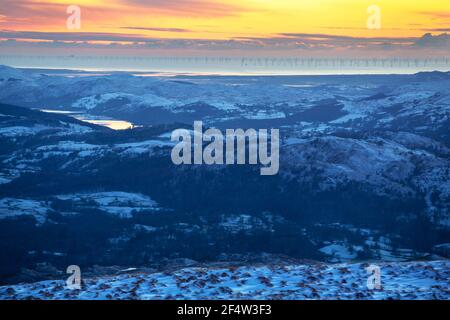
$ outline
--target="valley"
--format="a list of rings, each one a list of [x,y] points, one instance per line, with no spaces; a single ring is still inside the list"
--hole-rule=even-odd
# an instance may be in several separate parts
[[[374,262],[409,263],[413,261],[446,261],[450,239],[450,90],[450,75],[446,73],[421,73],[413,75],[248,77],[214,76],[141,77],[123,73],[77,77],[51,76],[25,70],[0,67],[0,285],[60,280],[66,267],[75,264],[93,276],[103,276],[102,268],[147,268],[163,272],[170,264],[183,268],[214,263],[267,264],[274,260],[298,262],[304,260],[330,264]],[[260,165],[226,166],[221,164],[182,166],[173,165],[170,156],[174,143],[170,138],[173,129],[191,129],[195,119],[205,121],[203,127],[280,129],[280,153],[279,174],[271,176],[259,176]],[[42,107],[134,123],[133,129],[116,130],[77,119],[66,113],[41,112]]]

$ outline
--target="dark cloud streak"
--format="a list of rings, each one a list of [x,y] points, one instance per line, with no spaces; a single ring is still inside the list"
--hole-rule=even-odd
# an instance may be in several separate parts
[[[170,32],[179,33],[192,32],[192,31],[188,29],[174,28],[167,28],[149,27],[130,27],[124,26],[126,27],[121,27],[121,29],[134,30],[150,31],[163,32]]]
[[[420,38],[408,37],[398,37],[394,38],[382,37],[375,37],[371,38],[336,35],[297,33],[283,33],[270,37],[238,37],[228,40],[198,39],[167,39],[150,37],[140,34],[118,33],[78,32],[48,32],[0,30],[0,38],[12,40],[35,40],[50,41],[56,44],[64,42],[83,42],[87,46],[96,41],[109,42],[113,45],[127,46],[122,43],[133,43],[130,48],[181,49],[218,50],[228,50],[232,49],[243,50],[257,50],[261,51],[268,50],[328,50],[335,49],[354,50],[397,50],[420,48],[424,49],[443,48],[450,48],[450,35],[445,33],[438,35],[426,34]],[[157,31],[184,32],[183,29],[174,29],[156,28]],[[128,29],[141,30],[153,30],[154,28],[123,27]]]
[[[212,17],[231,16],[236,15],[242,12],[248,11],[248,9],[246,8],[234,5],[221,3],[208,0],[150,0],[152,1],[144,0],[122,0],[121,2],[125,4],[136,8],[140,7],[144,9],[148,9],[173,15],[182,15],[204,17]]]

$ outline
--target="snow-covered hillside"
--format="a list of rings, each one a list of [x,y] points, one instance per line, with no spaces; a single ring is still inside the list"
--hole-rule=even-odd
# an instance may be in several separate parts
[[[290,126],[302,122],[304,128],[314,132],[328,132],[344,129],[393,129],[400,128],[404,131],[412,129],[418,132],[438,131],[450,122],[449,99],[450,74],[444,73],[436,79],[425,78],[419,75],[391,76],[328,76],[250,77],[191,76],[181,75],[173,77],[155,76],[143,76],[139,74],[115,73],[102,75],[86,73],[70,76],[50,73],[46,74],[0,67],[0,102],[36,108],[47,108],[71,110],[106,116],[119,117],[141,124],[167,123],[202,119],[210,123],[226,125],[237,122],[257,126],[271,121],[275,125]]]
[[[190,259],[201,263],[238,261],[267,263],[266,254],[336,263],[377,260],[392,263],[392,268],[405,268],[398,262],[449,258],[450,228],[450,77],[447,73],[410,75],[286,77],[190,76],[145,76],[122,73],[100,74],[57,73],[0,67],[0,261],[12,260],[5,266],[0,266],[0,280],[6,283],[33,282],[53,278],[70,263],[111,266],[150,266],[157,269],[175,259]],[[171,133],[178,128],[191,129],[194,120],[204,120],[205,127],[230,128],[279,128],[281,138],[279,175],[260,177],[258,166],[203,165],[174,165],[171,159]],[[137,124],[126,130],[113,130],[95,124],[111,120]],[[169,291],[155,291],[160,298],[169,295]],[[411,278],[426,276],[423,272],[412,272]],[[289,293],[308,298],[296,289]],[[441,262],[437,266],[448,269],[448,264]],[[334,293],[322,288],[329,297]],[[53,109],[52,113],[35,110]],[[416,271],[423,267],[413,264]]]
[[[46,300],[71,299],[117,300],[126,299],[156,300],[163,299],[266,299],[288,300],[335,299],[366,299],[370,300],[393,299],[417,300],[422,299],[450,299],[450,261],[433,261],[427,262],[386,263],[377,264],[381,273],[381,289],[371,289],[367,287],[369,274],[366,269],[370,264],[341,264],[329,265],[320,263],[296,265],[262,265],[221,268],[207,267],[187,268],[175,271],[158,273],[139,273],[130,269],[132,273],[114,276],[83,279],[81,290],[72,290],[67,288],[64,280],[53,280],[34,283],[0,287],[0,299],[42,299]]]
[[[304,139],[288,138],[282,150],[281,158],[283,162],[280,174],[285,176],[289,180],[295,180],[316,179],[320,176],[318,191],[325,190],[334,190],[337,186],[353,182],[362,182],[378,194],[388,195],[395,198],[402,198],[414,196],[423,196],[427,202],[429,215],[439,223],[447,225],[450,221],[450,151],[446,146],[435,141],[411,134],[400,132],[395,134],[382,132],[377,135],[357,138],[332,136],[332,135]],[[314,175],[300,174],[297,172],[308,172],[312,170],[319,171]],[[440,196],[431,198],[432,193]]]

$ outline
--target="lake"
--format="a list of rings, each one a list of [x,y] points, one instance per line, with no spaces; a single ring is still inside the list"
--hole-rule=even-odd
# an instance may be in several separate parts
[[[114,119],[101,116],[96,116],[75,111],[60,110],[54,109],[39,109],[40,111],[50,113],[60,114],[64,114],[72,117],[78,120],[89,123],[107,127],[114,130],[124,130],[131,129],[137,127],[133,123],[123,120]]]

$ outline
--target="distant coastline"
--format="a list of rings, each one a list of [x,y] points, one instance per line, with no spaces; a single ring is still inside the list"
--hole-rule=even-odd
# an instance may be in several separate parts
[[[97,73],[101,75],[114,72],[125,72],[143,76],[167,76],[186,75],[215,76],[298,76],[321,75],[377,75],[400,74],[414,74],[419,72],[450,71],[450,57],[443,57],[426,59],[422,58],[382,58],[378,59],[366,58],[308,58],[304,57],[282,58],[253,58],[243,57],[239,58],[201,57],[150,57],[114,56],[16,56],[0,55],[0,65],[5,65],[17,68],[40,70],[53,73],[75,75],[72,73]]]

